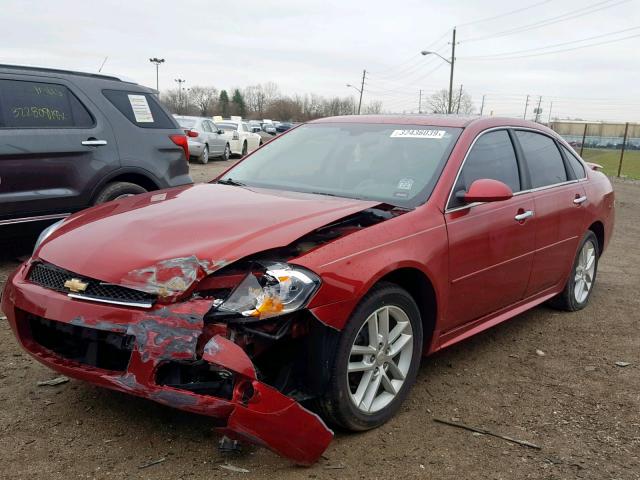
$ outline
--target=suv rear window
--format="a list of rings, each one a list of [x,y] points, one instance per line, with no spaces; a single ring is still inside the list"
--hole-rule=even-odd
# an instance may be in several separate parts
[[[120,90],[103,90],[103,95],[132,123],[137,126],[143,128],[168,129],[172,129],[176,128],[173,122],[152,94],[141,92],[135,92]]]
[[[64,85],[48,83],[14,80],[0,80],[0,128],[65,128],[82,127],[87,128],[94,125],[94,120],[89,112],[70,90]]]

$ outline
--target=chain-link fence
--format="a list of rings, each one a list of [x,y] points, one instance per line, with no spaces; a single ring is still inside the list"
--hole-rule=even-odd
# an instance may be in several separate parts
[[[564,138],[587,161],[602,165],[604,172],[611,176],[619,176],[640,179],[640,124],[628,123],[600,123],[576,121],[551,121],[550,127]]]

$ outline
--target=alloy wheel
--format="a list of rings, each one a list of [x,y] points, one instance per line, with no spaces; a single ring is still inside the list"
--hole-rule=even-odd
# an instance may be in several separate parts
[[[370,315],[359,330],[350,351],[347,378],[351,400],[357,409],[368,414],[378,412],[390,404],[400,391],[411,366],[413,350],[413,331],[408,315],[398,306],[383,306]]]
[[[593,284],[596,262],[596,247],[591,240],[585,242],[580,252],[577,265],[576,265],[574,281],[574,293],[575,299],[578,303],[582,303],[587,299]]]

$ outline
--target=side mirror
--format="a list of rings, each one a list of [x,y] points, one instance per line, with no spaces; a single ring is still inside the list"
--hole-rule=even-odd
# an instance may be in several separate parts
[[[225,132],[221,129],[218,129],[217,132],[217,134],[221,135]]]
[[[483,202],[492,202],[508,200],[513,197],[513,193],[509,186],[497,180],[489,179],[478,179],[472,183],[467,192],[460,191],[455,195],[466,203]]]

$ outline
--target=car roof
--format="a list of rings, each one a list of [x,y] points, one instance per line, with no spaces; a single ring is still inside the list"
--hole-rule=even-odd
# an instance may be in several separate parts
[[[4,73],[23,73],[32,75],[42,73],[49,75],[54,74],[87,77],[105,80],[110,80],[128,83],[137,83],[135,82],[116,75],[88,72],[43,67],[19,65],[4,64],[0,64],[0,70]]]
[[[173,115],[175,119],[180,119],[199,120],[210,120],[209,118],[205,117],[192,116],[182,115]]]
[[[385,115],[355,115],[328,117],[315,120],[308,123],[360,123],[383,124],[417,125],[460,128],[465,128],[471,126],[482,128],[490,128],[503,126],[524,127],[550,132],[551,130],[540,124],[533,122],[520,119],[504,117],[491,117],[469,116],[464,115],[410,114],[401,115],[393,114],[387,114]]]

